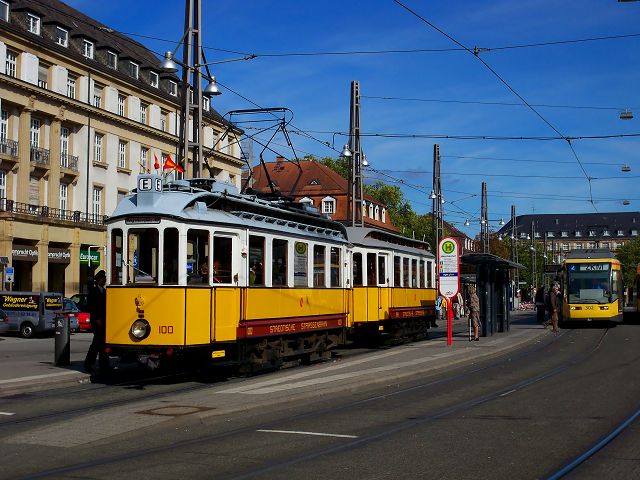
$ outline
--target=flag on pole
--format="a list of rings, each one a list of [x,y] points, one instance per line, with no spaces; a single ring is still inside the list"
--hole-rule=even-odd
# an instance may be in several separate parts
[[[160,169],[160,165],[156,154],[154,152],[154,166],[155,170],[156,170]]]
[[[184,173],[184,169],[181,165],[176,163],[171,159],[170,154],[169,156],[168,154],[163,167],[164,170],[170,169],[174,169],[181,173]]]

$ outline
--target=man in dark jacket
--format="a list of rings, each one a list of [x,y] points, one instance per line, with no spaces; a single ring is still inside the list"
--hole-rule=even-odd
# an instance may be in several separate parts
[[[94,366],[97,356],[99,359],[99,371],[103,373],[107,372],[109,368],[109,359],[108,355],[105,351],[106,333],[106,291],[105,287],[106,281],[106,274],[104,270],[100,270],[95,276],[95,285],[89,290],[88,301],[90,312],[90,320],[94,336],[86,356],[84,363],[84,370],[88,373],[94,372]]]

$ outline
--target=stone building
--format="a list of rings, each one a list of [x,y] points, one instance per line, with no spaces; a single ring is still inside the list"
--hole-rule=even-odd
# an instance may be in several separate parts
[[[159,71],[159,59],[142,45],[59,1],[0,0],[0,257],[7,257],[9,265],[0,265],[2,288],[8,288],[2,268],[8,266],[14,269],[13,290],[58,291],[68,295],[82,290],[87,274],[87,259],[90,254],[94,266],[104,266],[105,220],[128,191],[135,187],[136,175],[143,170],[153,170],[157,159],[161,170],[167,155],[176,160],[181,83],[177,76]],[[202,138],[206,158],[216,179],[240,186],[242,160],[236,140],[238,130],[218,143],[226,123],[205,98]]]

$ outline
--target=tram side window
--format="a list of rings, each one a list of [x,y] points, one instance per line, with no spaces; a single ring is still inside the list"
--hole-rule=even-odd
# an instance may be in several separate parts
[[[251,236],[249,238],[249,285],[254,286],[260,286],[264,285],[264,272],[265,250],[265,237]]]
[[[341,252],[340,248],[336,247],[330,247],[330,287],[341,287]]]
[[[110,284],[115,285],[123,285],[123,260],[122,256],[123,252],[123,234],[121,229],[113,229],[111,237],[111,275]]]
[[[287,286],[288,280],[288,263],[287,259],[288,243],[286,240],[274,239],[272,245],[272,286]]]
[[[140,229],[130,230],[128,236],[128,252],[126,264],[128,268],[128,273],[127,278],[129,283],[157,283],[158,279],[158,266],[159,254],[158,241],[159,237],[157,229]]]
[[[406,287],[410,287],[411,285],[410,280],[409,259],[405,257],[404,256],[402,260],[403,266],[403,286]]]
[[[353,286],[363,286],[363,271],[362,253],[353,253]]]
[[[400,287],[401,285],[401,258],[398,256],[394,256],[394,286],[396,287]]]
[[[427,288],[431,288],[433,286],[432,283],[432,273],[433,263],[431,262],[427,262],[427,280],[426,278],[427,283],[426,284]]]
[[[175,285],[178,284],[178,253],[179,239],[178,230],[175,228],[166,228],[164,232],[163,271],[163,284]]]
[[[414,288],[418,287],[418,277],[417,272],[418,274],[417,264],[417,260],[412,258],[411,262],[412,268],[412,284],[411,284]]]
[[[232,283],[232,249],[233,243],[232,238],[226,237],[221,237],[215,236],[213,244],[213,282],[228,284]]]
[[[381,256],[378,256],[378,285],[386,285],[387,282],[386,277],[386,259],[387,257],[383,255],[379,255]]]
[[[375,253],[367,253],[367,286],[377,286],[376,260],[376,256],[377,257]]]
[[[304,242],[296,242],[294,248],[294,286],[299,287],[308,287],[308,244]]]
[[[313,287],[325,287],[325,272],[326,262],[325,253],[326,249],[325,246],[319,245],[314,245],[313,250],[313,263],[314,267],[313,274]]]
[[[187,233],[187,261],[188,285],[210,285],[209,245],[209,232],[205,230],[201,230],[189,229]]]
[[[418,287],[422,287],[422,288],[426,287],[425,278],[425,261],[421,259],[419,262],[419,283]]]

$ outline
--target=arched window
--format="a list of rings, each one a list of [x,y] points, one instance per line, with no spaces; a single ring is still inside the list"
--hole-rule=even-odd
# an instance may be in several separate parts
[[[368,206],[369,212],[369,218],[374,218],[374,207],[373,203],[369,203],[369,208]]]
[[[374,216],[375,220],[380,220],[380,210],[378,205],[376,205],[375,208],[374,212]]]
[[[381,210],[381,221],[384,223],[386,223],[386,210],[387,209],[383,208]]]

